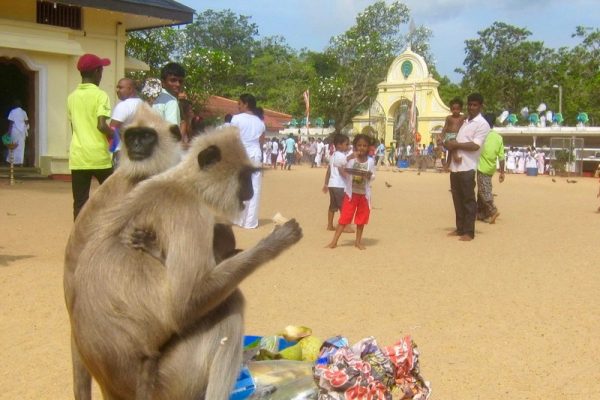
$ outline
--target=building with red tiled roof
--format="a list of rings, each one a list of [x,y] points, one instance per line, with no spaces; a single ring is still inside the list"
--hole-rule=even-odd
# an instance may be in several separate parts
[[[204,118],[217,117],[222,118],[225,114],[230,114],[234,115],[239,113],[237,101],[218,96],[210,96],[204,106],[199,115]],[[292,119],[292,115],[279,112],[268,109],[264,109],[264,122],[269,133],[276,133],[285,128],[287,123]]]

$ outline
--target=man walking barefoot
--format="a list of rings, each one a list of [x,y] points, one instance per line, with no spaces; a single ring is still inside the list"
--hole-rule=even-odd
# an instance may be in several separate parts
[[[477,210],[477,205],[475,195],[475,173],[480,154],[480,150],[490,129],[488,124],[481,114],[483,103],[483,96],[477,92],[468,96],[468,117],[461,126],[455,140],[451,140],[446,143],[446,148],[451,151],[455,151],[457,156],[451,158],[450,167],[450,183],[456,219],[456,230],[449,235],[458,236],[460,241],[470,241],[474,239],[475,234],[474,230]]]
[[[496,170],[496,163],[499,159],[500,176],[499,174],[499,182],[502,183],[505,177],[504,171],[505,167],[505,161],[504,146],[502,136],[493,130],[494,125],[495,115],[486,113],[485,117],[491,129],[488,134],[483,145],[480,156],[477,173],[477,219],[494,225],[497,218],[500,214],[498,210],[494,205],[492,189],[492,178]]]

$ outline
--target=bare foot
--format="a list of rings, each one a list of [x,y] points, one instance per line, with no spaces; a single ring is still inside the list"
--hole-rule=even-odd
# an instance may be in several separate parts
[[[473,237],[470,236],[465,234],[466,235],[463,235],[459,237],[459,241],[469,241],[473,240]]]
[[[459,231],[454,231],[450,232],[446,235],[452,237],[456,236],[460,236],[458,232]]]
[[[326,230],[331,231],[335,231],[336,229],[332,226],[328,226],[326,229]]]
[[[329,248],[333,249],[337,247],[337,244],[335,243],[329,243],[329,244],[325,246],[325,248]]]
[[[359,243],[355,243],[355,247],[361,250],[365,250],[366,248],[365,246]]]
[[[497,210],[490,218],[489,223],[491,224],[495,224],[495,222],[497,218],[500,214]]]
[[[348,226],[347,227],[346,226],[342,232],[345,233],[355,233],[355,230],[352,228]]]

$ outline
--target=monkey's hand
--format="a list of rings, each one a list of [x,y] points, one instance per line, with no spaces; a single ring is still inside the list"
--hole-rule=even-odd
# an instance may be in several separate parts
[[[263,240],[270,245],[268,246],[273,246],[273,249],[279,252],[289,247],[299,241],[302,237],[302,230],[295,219],[292,219],[280,226],[276,226],[272,233]]]
[[[155,258],[163,264],[165,261],[165,257],[161,250],[154,230],[143,228],[136,228],[129,234],[124,236],[122,240],[124,244],[134,249],[140,250]]]

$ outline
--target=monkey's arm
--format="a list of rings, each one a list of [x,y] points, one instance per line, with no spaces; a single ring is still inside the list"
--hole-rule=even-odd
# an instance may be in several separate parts
[[[302,231],[296,220],[292,219],[276,229],[268,236],[262,239],[255,247],[241,252],[229,258],[212,268],[205,270],[203,276],[198,278],[192,290],[188,293],[190,297],[182,298],[186,294],[181,291],[174,290],[173,294],[181,297],[172,303],[180,307],[176,310],[176,320],[179,328],[183,330],[194,324],[206,314],[224,301],[238,286],[240,282],[260,266],[276,257],[283,251],[298,241],[302,236]],[[169,263],[169,256],[167,256],[167,266]]]

